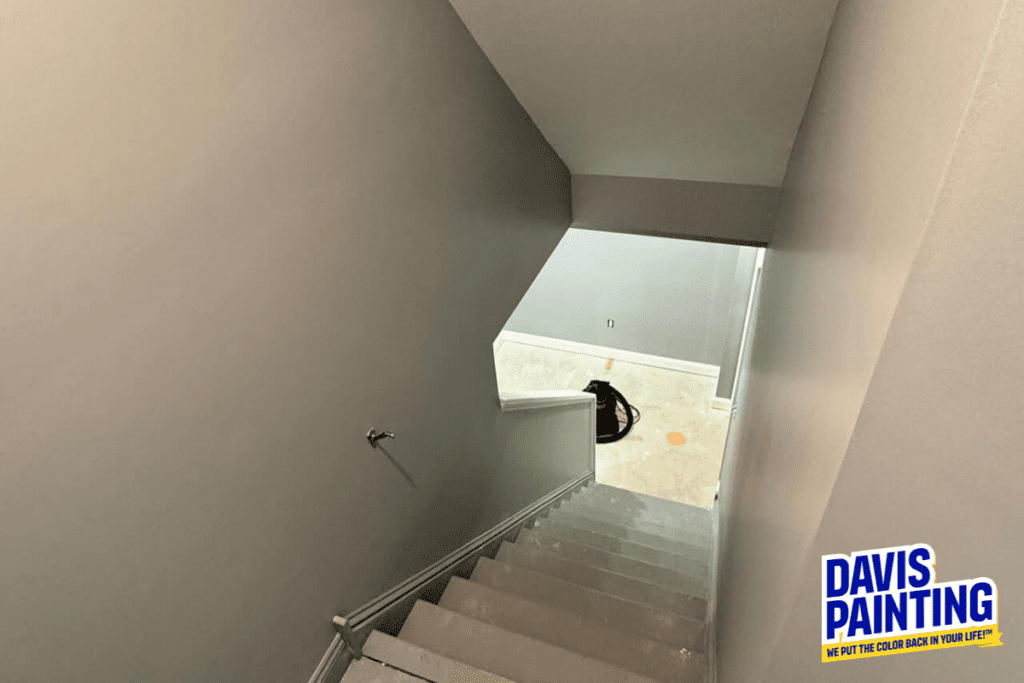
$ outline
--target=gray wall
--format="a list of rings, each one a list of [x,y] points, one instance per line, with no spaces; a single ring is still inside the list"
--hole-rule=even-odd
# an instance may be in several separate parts
[[[581,431],[564,428],[579,417],[567,408],[529,424],[498,409],[491,343],[570,222],[569,175],[444,0],[371,0],[144,4],[106,0],[92,3],[35,3],[6,14],[0,71],[4,128],[0,166],[0,575],[0,677],[7,681],[305,681],[333,636],[330,617],[357,607],[589,467]],[[416,486],[364,440],[369,427],[398,432],[387,448]]]
[[[719,366],[728,357],[734,365],[740,338],[731,328],[742,327],[742,315],[737,319],[736,303],[740,299],[745,313],[750,275],[748,267],[746,284],[737,281],[737,264],[742,253],[757,254],[754,248],[691,241],[573,229],[568,231],[504,327],[508,330]],[[608,318],[616,320],[613,328],[606,327]]]
[[[846,450],[897,303],[928,220],[1002,1],[975,2],[967,13],[958,2],[909,0],[902,2],[840,2],[812,97],[791,160],[762,280],[758,323],[752,341],[749,369],[739,392],[743,433],[729,445],[720,498],[723,532],[718,633],[721,683],[764,681],[772,651],[786,638],[796,646],[818,651],[817,637],[809,641],[782,631],[802,584],[815,535]],[[822,676],[841,675],[820,665],[788,680],[823,680]]]
[[[759,250],[751,248],[740,248],[731,291],[731,299],[726,320],[727,332],[725,339],[716,394],[719,398],[732,398],[733,387],[738,368],[739,356],[750,295]]]
[[[802,587],[766,679],[778,683],[803,680],[943,682],[1019,680],[1024,666],[1024,647],[1020,635],[1024,622],[1024,546],[1021,541],[1024,524],[1024,420],[1024,271],[1024,237],[1020,231],[1024,176],[1024,1],[1008,1],[956,146],[939,199],[897,307],[814,545],[802,572]],[[811,647],[820,636],[820,555],[919,542],[933,546],[940,582],[986,576],[996,581],[1002,647],[956,649],[822,666],[819,648]]]
[[[623,233],[703,239],[764,247],[771,242],[772,224],[778,205],[780,190],[776,187],[727,183],[595,175],[573,174],[572,181],[574,227]]]

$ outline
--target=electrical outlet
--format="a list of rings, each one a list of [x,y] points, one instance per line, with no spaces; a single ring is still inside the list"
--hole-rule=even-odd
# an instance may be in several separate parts
[[[612,319],[608,319],[607,321],[607,325],[609,328],[613,328],[614,326],[614,320]]]

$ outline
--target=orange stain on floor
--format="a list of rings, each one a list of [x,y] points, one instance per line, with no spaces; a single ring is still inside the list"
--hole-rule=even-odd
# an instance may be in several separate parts
[[[667,436],[669,443],[673,445],[682,445],[686,443],[686,438],[682,433],[678,432],[670,432]]]

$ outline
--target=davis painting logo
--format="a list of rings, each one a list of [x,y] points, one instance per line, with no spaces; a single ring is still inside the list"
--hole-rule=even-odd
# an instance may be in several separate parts
[[[935,583],[935,553],[927,543],[917,545],[822,556],[822,662],[828,662],[963,646],[1001,646],[997,622],[997,592],[995,583],[987,578]]]

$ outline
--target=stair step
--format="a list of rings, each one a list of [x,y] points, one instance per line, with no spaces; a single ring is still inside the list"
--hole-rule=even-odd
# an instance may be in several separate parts
[[[654,683],[651,679],[556,646],[490,625],[423,601],[418,600],[398,635],[400,639],[443,656],[505,677],[518,683],[565,683],[571,681],[586,681],[590,683]]]
[[[707,613],[707,603],[703,598],[668,589],[662,586],[620,573],[571,560],[536,545],[503,542],[496,556],[497,561],[517,566],[620,598],[666,610],[703,623]]]
[[[401,671],[389,667],[379,662],[365,657],[361,659],[352,661],[340,683],[422,683],[422,679],[417,678]]]
[[[531,602],[546,605],[575,614],[607,628],[699,652],[704,652],[703,627],[702,622],[639,603],[633,602],[517,566],[480,557],[471,577],[472,581]]]
[[[611,571],[661,586],[673,591],[702,598],[706,597],[703,582],[674,570],[584,544],[530,530],[524,530],[519,533],[517,544],[531,545],[552,552],[572,561]]]
[[[703,564],[707,562],[710,552],[710,541],[690,534],[689,540],[685,541],[662,534],[654,533],[630,526],[629,522],[617,523],[587,515],[586,510],[562,508],[550,511],[546,519],[562,524],[662,550],[692,559]]]
[[[546,605],[536,603],[454,576],[439,601],[438,606],[488,624],[638,673],[666,683],[682,680],[699,680],[705,669],[703,657],[697,653],[663,643],[626,634],[587,620],[575,614]]]
[[[544,519],[536,521],[533,529],[536,533],[601,550],[657,566],[676,573],[683,574],[691,578],[699,594],[703,596],[708,574],[708,564],[701,561],[591,531],[568,526],[555,521]]]
[[[363,646],[364,658],[378,661],[416,677],[434,683],[446,683],[458,681],[471,681],[475,683],[511,683],[508,679],[492,674],[427,650],[379,631],[373,631]]]
[[[643,515],[631,515],[616,512],[600,505],[601,501],[586,497],[574,498],[561,504],[557,509],[580,516],[612,523],[622,527],[634,529],[686,543],[700,545],[709,545],[713,536],[712,531],[702,522],[696,527],[687,527],[685,522],[665,523],[669,520],[652,521]]]
[[[595,483],[586,487],[571,499],[578,501],[593,501],[595,507],[601,507],[617,514],[633,517],[661,518],[663,522],[673,526],[710,531],[714,515],[713,510],[692,506],[602,484]]]

